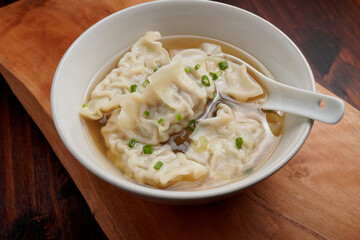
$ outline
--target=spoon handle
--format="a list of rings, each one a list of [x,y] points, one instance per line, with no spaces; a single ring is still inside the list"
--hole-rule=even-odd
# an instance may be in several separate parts
[[[318,93],[296,88],[282,84],[283,83],[273,82],[270,87],[273,95],[266,103],[264,103],[262,107],[265,109],[274,109],[316,120],[326,123],[330,124],[334,124],[338,122],[342,117],[344,113],[345,109],[343,101],[335,97],[330,96]]]

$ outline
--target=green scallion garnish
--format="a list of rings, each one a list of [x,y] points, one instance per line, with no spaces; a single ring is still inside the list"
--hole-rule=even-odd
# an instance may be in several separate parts
[[[185,68],[184,70],[187,74],[188,72],[189,74],[190,70],[189,68]]]
[[[193,118],[192,120],[190,120],[188,124],[188,128],[190,131],[194,131],[196,127],[196,122]]]
[[[210,82],[209,79],[207,75],[203,75],[201,78],[201,82],[206,86],[210,86]]]
[[[209,74],[212,78],[213,81],[217,80],[218,78],[217,74],[210,72]]]
[[[150,115],[150,111],[149,113],[146,109],[144,112],[144,115],[149,117]]]
[[[212,98],[214,98],[212,99],[216,98],[217,95],[216,92],[213,92]]]
[[[143,153],[146,154],[152,154],[153,152],[153,146],[150,144],[143,146]]]
[[[253,168],[248,168],[250,169],[245,170],[246,175],[247,174],[251,174],[253,172]]]
[[[160,124],[164,121],[163,118],[161,118],[158,120],[158,124]]]
[[[155,72],[160,68],[163,66],[159,65],[155,70],[154,68],[154,72]]]
[[[198,70],[200,68],[200,64],[196,64],[194,67],[195,70]]]
[[[266,112],[271,113],[276,112],[273,110],[265,110]]]
[[[133,85],[132,84],[130,88],[131,92],[131,93],[135,92],[137,88],[137,86],[138,85],[134,84]]]
[[[219,77],[222,75],[222,71],[219,71],[215,74]]]
[[[150,82],[147,78],[143,83],[143,87],[145,88]]]
[[[177,121],[181,121],[183,118],[181,114],[176,114],[176,117]]]
[[[224,70],[228,68],[228,64],[227,61],[221,61],[223,62],[219,62],[218,65],[220,70]]]
[[[129,147],[132,148],[134,147],[136,143],[135,139],[131,139],[128,144]]]
[[[88,107],[88,106],[85,102],[83,105],[82,103],[82,108]]]
[[[243,140],[240,136],[239,138],[236,138],[236,142],[235,140],[236,146],[239,150],[240,149],[242,148]]]
[[[159,161],[154,165],[154,169],[159,170],[163,165],[164,164],[160,161]]]

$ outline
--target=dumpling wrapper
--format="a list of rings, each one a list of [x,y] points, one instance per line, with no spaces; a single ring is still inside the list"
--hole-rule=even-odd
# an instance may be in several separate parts
[[[146,144],[157,144],[167,141],[171,134],[179,132],[182,128],[186,127],[188,121],[199,116],[203,111],[208,98],[210,98],[215,87],[213,82],[210,86],[206,86],[201,83],[201,75],[198,79],[194,74],[187,74],[184,70],[189,63],[199,62],[200,64],[205,65],[206,54],[202,51],[198,50],[185,50],[177,55],[170,64],[164,66],[148,77],[149,83],[142,93],[136,92],[122,96],[120,100],[121,111],[118,117],[118,125],[121,132],[130,139],[133,138],[137,141]],[[178,121],[175,116],[180,113],[184,121]],[[149,112],[149,116],[144,115],[145,110]],[[161,123],[158,123],[159,119],[163,119]]]
[[[80,110],[80,114],[82,117],[93,120],[97,120],[102,118],[104,113],[109,113],[120,107],[121,98],[119,96],[130,92],[130,86],[137,83],[137,91],[141,92],[144,88],[143,85],[148,75],[152,73],[160,66],[170,63],[170,58],[166,49],[162,48],[162,44],[156,40],[161,38],[160,32],[147,32],[144,36],[139,39],[132,47],[130,51],[125,54],[119,61],[117,68],[113,69],[95,88],[92,92],[90,97],[90,101],[87,102],[87,106]]]
[[[221,103],[217,107],[217,115],[212,118],[205,119],[199,122],[198,126],[194,133],[190,137],[193,143],[186,153],[187,157],[203,164],[208,164],[210,172],[210,177],[216,178],[229,179],[243,175],[244,170],[253,164],[249,159],[251,154],[256,150],[256,146],[261,142],[265,134],[265,130],[260,121],[245,117],[240,119],[229,106]],[[197,146],[201,138],[206,138],[208,142],[206,150],[199,150]],[[235,142],[237,137],[242,137],[244,142],[241,149],[237,149]]]
[[[215,73],[219,71],[218,63],[226,60],[229,66],[224,72],[221,76],[219,80],[216,81],[216,86],[220,92],[224,93],[233,98],[241,102],[246,102],[250,98],[256,97],[262,95],[264,92],[260,85],[252,79],[247,72],[245,65],[240,65],[219,57],[215,57],[209,56],[206,61],[208,71],[214,72]]]
[[[179,181],[194,181],[202,179],[207,176],[209,171],[207,167],[197,162],[187,158],[183,153],[174,153],[168,145],[156,146],[152,154],[148,155],[142,153],[142,146],[145,145],[137,142],[133,148],[128,147],[128,140],[118,128],[117,121],[119,110],[113,114],[101,131],[105,141],[109,149],[108,154],[109,159],[111,159],[115,166],[119,168],[125,175],[140,183],[152,185],[153,186],[162,188],[167,187]],[[154,169],[154,167],[159,160],[164,164],[159,170]]]

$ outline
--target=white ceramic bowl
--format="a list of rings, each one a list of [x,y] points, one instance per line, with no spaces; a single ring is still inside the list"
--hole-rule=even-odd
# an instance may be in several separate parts
[[[208,190],[196,191],[178,191],[162,190],[131,183],[124,178],[121,172],[96,150],[89,140],[80,118],[79,113],[84,95],[90,81],[99,69],[122,50],[128,47],[147,31],[152,30],[159,31],[163,36],[184,34],[206,36],[225,41],[245,50],[261,61],[271,72],[277,80],[289,85],[308,90],[315,91],[315,83],[312,72],[305,58],[296,46],[287,36],[274,26],[265,20],[247,11],[231,6],[216,2],[187,0],[152,2],[131,7],[115,13],[98,22],[82,34],[71,46],[67,51],[59,64],[53,80],[51,95],[51,106],[53,119],[57,130],[63,142],[78,161],[97,176],[122,189],[149,199],[166,203],[187,204],[205,202],[223,198],[235,193],[264,179],[274,173],[290,160],[303,144],[309,134],[313,121],[289,114],[286,117],[283,136],[279,145],[268,161],[249,177],[236,183]]]

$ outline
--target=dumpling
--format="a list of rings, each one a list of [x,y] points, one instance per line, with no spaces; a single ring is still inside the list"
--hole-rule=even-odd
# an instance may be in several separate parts
[[[158,144],[168,140],[171,134],[178,132],[187,125],[188,121],[199,116],[203,111],[208,98],[211,96],[215,89],[214,83],[209,81],[210,85],[206,86],[201,83],[201,71],[191,74],[183,70],[190,64],[199,63],[204,66],[206,54],[199,50],[185,50],[177,55],[170,64],[162,67],[152,75],[148,77],[149,83],[142,93],[137,92],[125,95],[120,98],[121,111],[118,117],[118,125],[121,132],[130,139],[133,138],[139,142],[149,144]],[[177,119],[177,115],[181,116],[180,120]]]
[[[251,78],[247,72],[245,65],[241,65],[234,63],[230,61],[227,61],[229,66],[221,77],[216,83],[216,86],[220,92],[224,93],[229,96],[241,102],[246,102],[249,98],[256,97],[263,94],[264,92],[260,85],[253,80]],[[218,63],[227,60],[219,57],[215,57],[209,56],[206,62],[208,70],[212,72],[218,72],[219,70]]]
[[[265,133],[265,130],[260,121],[246,117],[239,118],[228,105],[220,103],[217,107],[217,115],[212,118],[205,119],[199,122],[198,126],[194,133],[189,137],[192,141],[191,148],[187,151],[186,155],[189,159],[193,159],[204,164],[208,162],[210,173],[210,177],[217,178],[230,179],[236,177],[241,176],[246,169],[253,164],[250,160],[250,156],[264,137]],[[242,137],[243,141],[241,149],[236,148],[236,138]],[[201,142],[206,142],[206,146],[201,146]]]
[[[125,54],[120,60],[117,67],[110,72],[95,88],[91,93],[90,100],[84,108],[80,110],[80,115],[85,118],[95,120],[101,119],[104,113],[109,113],[118,108],[119,108],[121,99],[119,96],[130,92],[130,86],[137,83],[137,91],[141,91],[144,89],[146,78],[151,74],[160,66],[170,63],[170,58],[168,52],[163,48],[161,42],[155,41],[161,38],[160,32],[147,32],[144,36],[139,39],[132,47],[130,51]]]
[[[202,52],[203,52],[207,55],[205,65],[201,65],[200,69],[198,71],[194,71],[193,67],[197,63],[192,62],[193,65],[189,64],[189,68],[199,77],[210,72],[215,73],[223,72],[223,73],[216,82],[216,86],[219,91],[241,102],[246,102],[248,99],[262,95],[264,92],[260,85],[252,79],[248,73],[245,65],[241,64],[234,63],[222,57],[223,53],[221,47],[217,45],[209,43],[203,43],[200,48]],[[219,68],[218,63],[223,61],[227,61],[229,66],[226,70],[222,72]],[[182,51],[178,50],[171,55],[175,58],[179,55],[183,54],[188,50],[190,54],[193,49]]]
[[[195,181],[206,177],[209,171],[207,167],[195,161],[187,159],[183,153],[174,153],[168,145],[161,145],[154,148],[154,152],[150,155],[146,155],[142,154],[142,147],[145,144],[137,144],[132,148],[128,147],[128,140],[121,132],[117,124],[118,110],[112,114],[107,123],[101,130],[102,134],[109,149],[108,156],[119,169],[127,176],[138,182],[162,188],[169,186],[176,182],[183,181]],[[158,171],[154,167],[159,160],[164,164]]]

